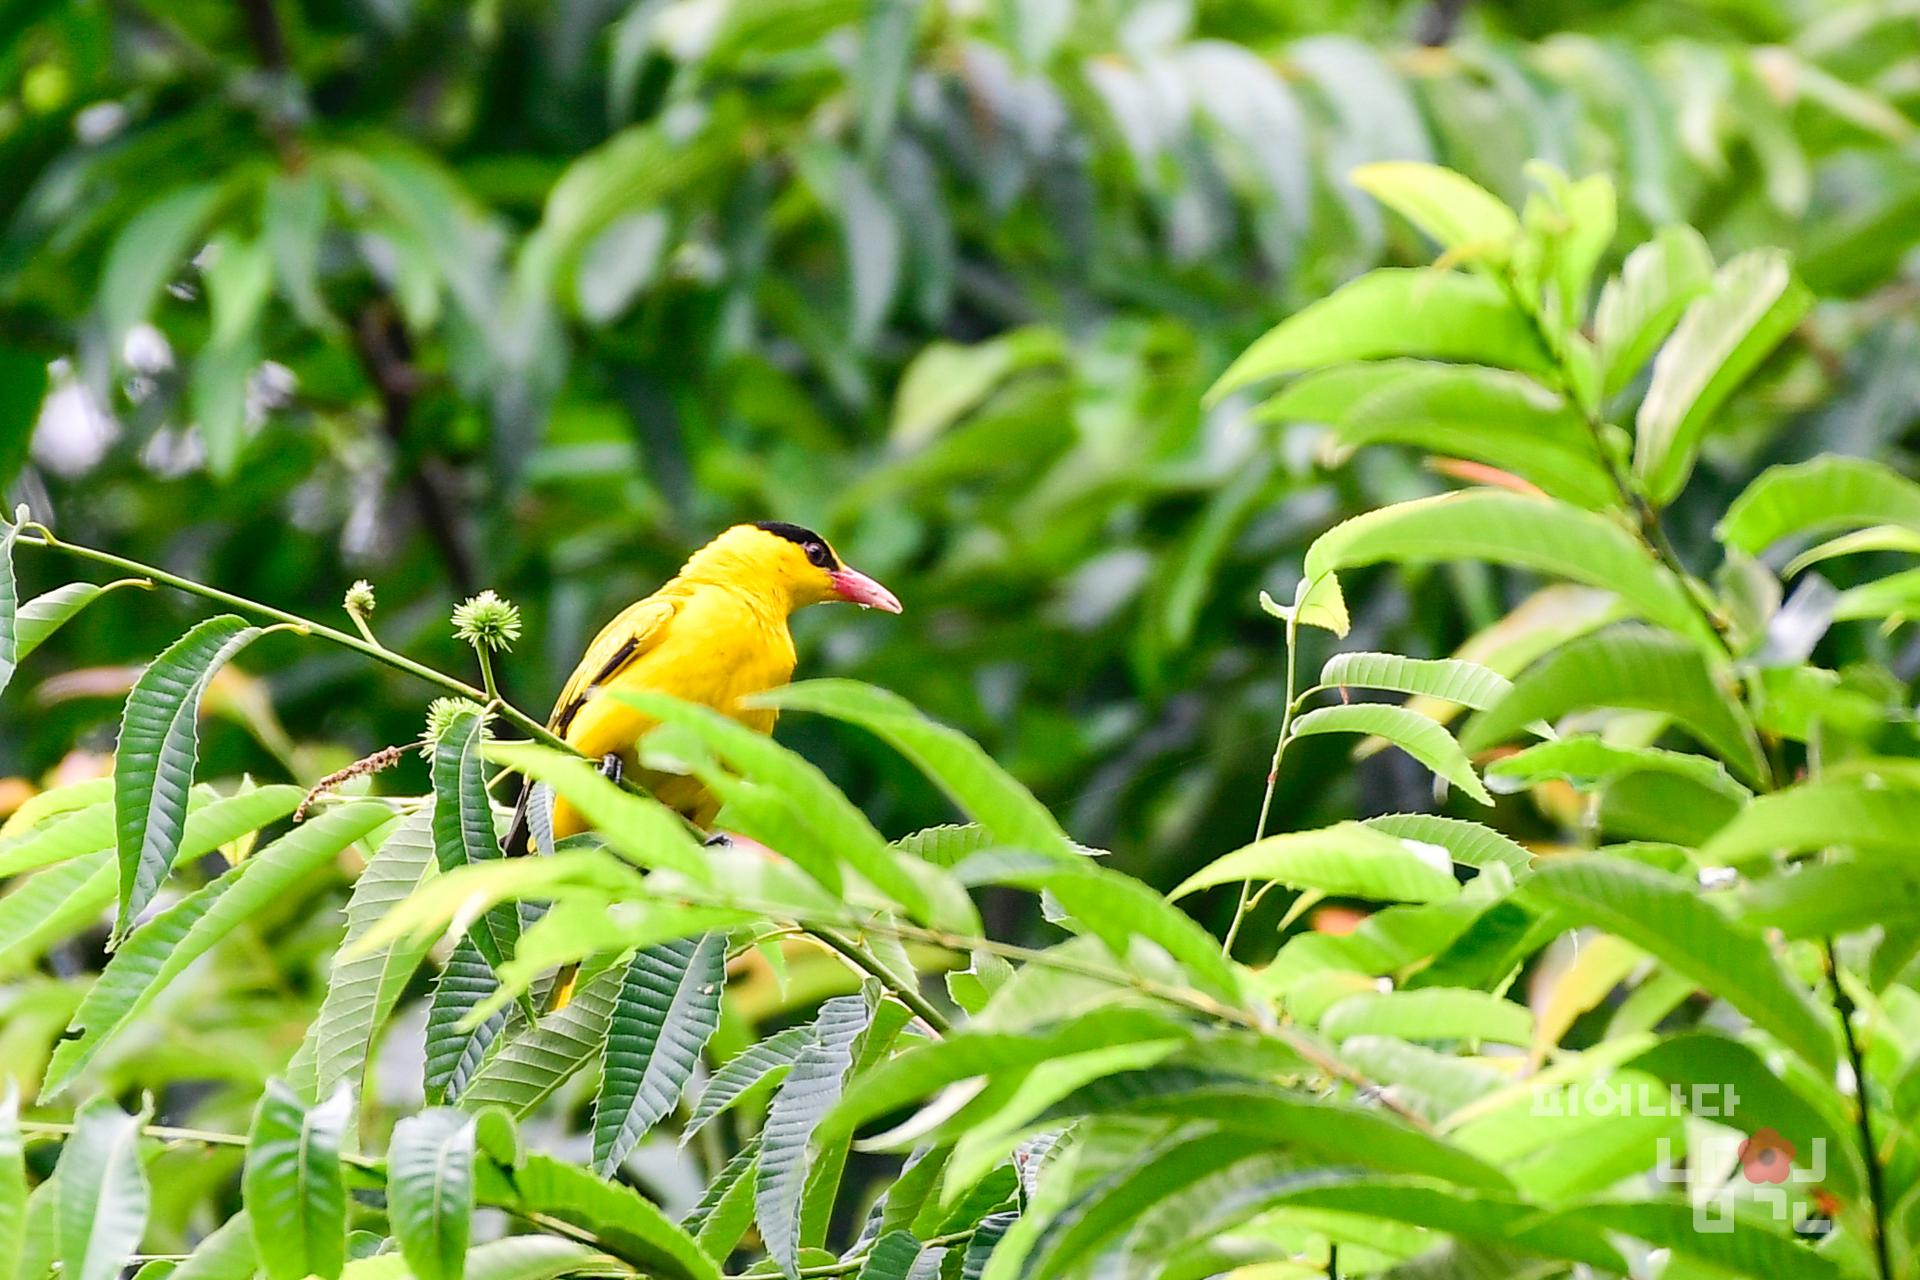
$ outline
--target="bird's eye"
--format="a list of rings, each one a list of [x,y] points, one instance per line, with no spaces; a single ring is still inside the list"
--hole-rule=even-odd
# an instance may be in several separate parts
[[[808,559],[814,566],[830,570],[833,566],[831,554],[823,543],[815,541],[806,542],[804,549]]]

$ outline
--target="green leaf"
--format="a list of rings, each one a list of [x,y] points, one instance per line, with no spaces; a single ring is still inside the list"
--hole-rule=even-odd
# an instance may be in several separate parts
[[[333,960],[321,1006],[287,1073],[302,1095],[313,1100],[330,1095],[342,1080],[359,1088],[377,1035],[430,947],[427,939],[397,939],[383,948],[356,954],[354,944],[432,871],[435,855],[430,833],[430,815],[423,811],[408,816],[387,836],[359,876],[345,910],[348,930]]]
[[[1837,1194],[1848,1199],[1863,1193],[1865,1180],[1854,1138],[1837,1120],[1846,1110],[1836,1090],[1817,1105],[1808,1099],[1793,1079],[1776,1073],[1754,1047],[1716,1031],[1698,1030],[1674,1035],[1621,1065],[1626,1069],[1648,1072],[1677,1089],[1695,1114],[1749,1134],[1767,1127],[1787,1140],[1803,1158],[1822,1148],[1827,1178]]]
[[[1816,564],[1842,556],[1872,552],[1896,552],[1909,555],[1920,555],[1920,531],[1891,525],[1882,525],[1865,528],[1824,541],[1796,556],[1784,566],[1779,576],[1784,580],[1792,578]]]
[[[703,1090],[681,1137],[682,1146],[715,1118],[730,1108],[753,1089],[765,1083],[782,1081],[804,1049],[815,1040],[813,1026],[803,1025],[785,1029],[744,1049],[715,1072]]]
[[[1458,659],[1414,659],[1386,653],[1355,652],[1333,655],[1322,669],[1320,684],[1334,688],[1361,687],[1424,695],[1478,709],[1486,709],[1511,690],[1511,682],[1502,675],[1476,663]]]
[[[1378,389],[1365,389],[1338,414],[1329,418],[1333,440],[1350,449],[1381,443],[1402,444],[1445,456],[1473,459],[1519,476],[1552,495],[1593,510],[1619,505],[1619,493],[1597,453],[1593,434],[1577,411],[1533,380],[1513,373],[1467,365],[1398,362],[1390,378]],[[1294,387],[1262,408],[1263,416],[1301,416],[1284,412]],[[1344,372],[1335,368],[1302,380],[1302,384]],[[1325,393],[1307,386],[1302,393],[1317,398]]]
[[[1522,891],[1529,899],[1553,909],[1569,922],[1594,925],[1635,944],[1736,1008],[1818,1069],[1830,1073],[1835,1059],[1834,1037],[1825,1020],[1758,934],[1734,922],[1701,896],[1693,884],[1663,871],[1603,855],[1557,858],[1538,864]]]
[[[1136,940],[1152,941],[1181,965],[1196,985],[1232,1003],[1240,999],[1240,981],[1234,967],[1222,955],[1218,940],[1147,885],[1083,857],[1070,863],[1025,853],[987,853],[971,858],[955,872],[968,887],[986,884],[1012,884],[1034,891],[1047,891],[1081,929],[1102,939],[1116,958],[1125,963]]]
[[[348,845],[391,818],[385,805],[361,801],[328,810],[168,907],[136,930],[115,954],[87,993],[49,1064],[44,1092],[49,1096],[65,1088],[110,1039],[119,1033],[195,961],[260,910],[279,902]]]
[[[1362,826],[1399,838],[1434,845],[1446,850],[1456,863],[1483,869],[1496,864],[1504,866],[1518,875],[1526,874],[1532,862],[1532,854],[1524,847],[1505,835],[1473,821],[1428,814],[1392,814],[1363,820]]]
[[[709,1257],[723,1258],[729,1256],[738,1246],[753,1221],[753,1204],[758,1181],[759,1140],[757,1136],[745,1143],[710,1182],[701,1200],[682,1221],[682,1228],[695,1232],[698,1245]]]
[[[1429,269],[1381,269],[1367,273],[1292,316],[1251,345],[1206,393],[1209,404],[1242,387],[1277,375],[1352,361],[1408,356],[1482,364],[1525,372],[1548,373],[1556,366],[1531,322],[1495,283],[1482,277]]]
[[[415,1280],[460,1280],[464,1273],[471,1217],[474,1206],[474,1123],[471,1115],[445,1108],[433,1108],[402,1118],[394,1126],[388,1153],[387,1182],[388,1220]]]
[[[24,1144],[19,1127],[19,1085],[10,1077],[0,1095],[0,1258],[17,1258],[21,1256],[25,1234],[28,1196],[24,1158]]]
[[[115,875],[111,850],[102,850],[36,873],[14,885],[0,900],[0,975],[11,975],[31,967],[45,951],[85,924],[96,921],[113,900]]]
[[[429,1006],[424,1049],[424,1095],[433,1104],[459,1101],[487,1052],[507,1024],[507,1010],[498,1007],[469,1027],[469,1017],[496,993],[500,982],[479,948],[474,931],[462,935],[438,977]]]
[[[1344,568],[1386,561],[1407,564],[1427,564],[1458,560],[1481,560],[1534,570],[1612,591],[1641,615],[1681,633],[1712,642],[1711,628],[1697,614],[1680,583],[1619,525],[1602,516],[1555,503],[1489,489],[1476,489],[1397,504],[1349,519],[1325,533],[1310,546],[1305,563],[1306,577],[1316,580]]]
[[[1653,239],[1635,248],[1625,259],[1619,276],[1609,281],[1603,289],[1595,313],[1595,332],[1605,394],[1610,396],[1623,389],[1675,327],[1688,305],[1711,288],[1714,268],[1711,253],[1702,236],[1689,226],[1662,227]]]
[[[1770,1204],[1729,1225],[1730,1230],[1701,1231],[1698,1208],[1682,1199],[1630,1202],[1605,1202],[1576,1206],[1537,1216],[1530,1225],[1547,1238],[1571,1230],[1600,1232],[1637,1239],[1681,1257],[1713,1263],[1721,1274],[1788,1280],[1840,1280],[1851,1273],[1823,1254],[1809,1248],[1780,1224]]]
[[[785,709],[812,711],[864,727],[892,745],[1005,846],[1055,856],[1078,856],[1082,850],[1070,841],[1046,807],[967,736],[928,718],[905,700],[885,690],[847,680],[822,679],[799,682],[758,696],[753,702]]]
[[[471,1077],[457,1102],[463,1110],[478,1112],[489,1106],[504,1107],[518,1118],[527,1115],[592,1058],[601,1053],[624,972],[616,967],[578,984],[570,1003],[541,1017],[536,1025],[507,1040]]]
[[[520,1215],[539,1214],[591,1233],[602,1250],[661,1280],[720,1280],[720,1271],[687,1233],[667,1218],[657,1207],[626,1185],[605,1182],[589,1171],[539,1153],[530,1153],[512,1175],[511,1191],[502,1206]],[[468,1280],[479,1280],[470,1264]]]
[[[123,225],[108,252],[95,301],[106,331],[106,348],[117,360],[128,331],[148,317],[158,296],[196,246],[195,241],[210,216],[222,190],[215,184],[197,184],[177,188],[151,201]]]
[[[1578,735],[1540,743],[1488,764],[1485,776],[1519,786],[1532,786],[1548,780],[1564,781],[1582,790],[1593,790],[1627,776],[1644,773],[1660,773],[1682,778],[1742,803],[1751,798],[1751,792],[1731,777],[1721,763],[1698,755],[1649,747],[1618,747],[1594,735]]]
[[[20,605],[17,614],[17,642],[16,659],[23,660],[68,621],[88,605],[116,587],[132,583],[117,583],[106,586],[90,583],[76,582],[62,585]],[[4,688],[4,681],[0,681],[0,688]]]
[[[1504,259],[1519,233],[1519,222],[1511,208],[1466,176],[1437,165],[1415,162],[1395,161],[1361,165],[1348,175],[1349,182],[1403,216],[1450,253],[1458,253],[1474,261]]]
[[[486,784],[486,766],[481,752],[486,732],[485,719],[476,711],[463,711],[452,718],[435,744],[431,770],[434,795],[432,831],[437,862],[442,872],[502,858]],[[496,973],[512,954],[519,935],[519,916],[512,904],[497,904],[476,921],[466,935]]]
[[[325,1102],[309,1110],[286,1083],[273,1078],[256,1109],[249,1137],[242,1181],[242,1195],[255,1247],[268,1280],[303,1280],[310,1275],[335,1280],[345,1264],[347,1193],[340,1158],[341,1142],[353,1109],[352,1091],[344,1085]]]
[[[1673,334],[1655,358],[1651,383],[1637,415],[1634,470],[1655,503],[1669,503],[1684,486],[1701,440],[1712,417],[1736,387],[1750,375],[1811,308],[1812,296],[1792,275],[1787,254],[1777,250],[1753,250],[1730,261],[1716,274],[1711,292],[1691,302]]]
[[[921,1252],[921,1244],[910,1231],[896,1230],[885,1234],[872,1244],[857,1273],[857,1280],[906,1280]]]
[[[1221,857],[1188,878],[1168,896],[1177,899],[1205,887],[1242,881],[1276,881],[1297,890],[1386,901],[1430,902],[1453,898],[1460,888],[1450,873],[1432,865],[1401,840],[1357,823],[1345,822],[1323,829],[1268,837]]]
[[[201,697],[216,670],[261,632],[234,615],[223,615],[198,624],[162,653],[139,676],[125,704],[117,750],[115,798],[120,900],[113,940],[122,939],[174,863],[183,832],[198,747],[197,722]]]
[[[1898,857],[1877,856],[1858,859],[1827,861],[1785,869],[1748,884],[1740,895],[1740,917],[1747,923],[1760,929],[1777,930],[1787,938],[1819,938],[1920,920],[1920,870]]]
[[[56,1172],[38,1185],[27,1199],[25,1229],[21,1249],[13,1266],[13,1275],[19,1280],[44,1280],[53,1275],[60,1256],[60,1180]]]
[[[1114,1113],[1206,1121],[1220,1127],[1216,1139],[1243,1133],[1271,1142],[1294,1144],[1331,1159],[1358,1162],[1388,1171],[1414,1173],[1471,1186],[1504,1188],[1510,1185],[1501,1173],[1473,1155],[1392,1117],[1381,1109],[1352,1102],[1316,1098],[1249,1081],[1227,1079],[1173,1065],[1123,1073],[1093,1082],[1063,1100],[1048,1113],[1056,1117]],[[1509,1005],[1524,1017],[1526,1010]]]
[[[572,804],[615,852],[642,867],[668,868],[700,884],[710,883],[712,878],[701,842],[692,835],[683,819],[657,801],[621,789],[579,757],[529,743],[501,742],[485,744],[484,756],[551,787],[556,795]]]
[[[721,998],[725,985],[726,934],[714,932],[697,939],[681,939],[638,951],[626,968],[608,1028],[604,1068],[593,1119],[594,1167],[605,1176],[613,1176],[642,1137],[677,1104],[719,1022]]]
[[[1493,802],[1464,752],[1444,726],[1416,712],[1392,704],[1358,703],[1318,708],[1295,720],[1290,731],[1293,738],[1340,733],[1378,736],[1393,743],[1436,774],[1455,785],[1485,806]]]
[[[315,168],[298,171],[277,171],[266,181],[260,215],[263,238],[271,260],[275,279],[305,326],[327,330],[336,324],[327,307],[320,288],[318,269],[328,210],[328,193],[325,175]]]
[[[47,395],[50,379],[48,362],[43,354],[10,346],[0,346],[0,493],[12,492],[17,477],[28,456],[32,438]],[[0,509],[0,523],[10,520],[13,512]]]
[[[1768,774],[1754,731],[1738,701],[1723,687],[1697,647],[1677,637],[1635,625],[1624,625],[1573,640],[1527,670],[1516,681],[1513,691],[1496,706],[1476,716],[1463,731],[1460,744],[1469,752],[1482,752],[1507,740],[1530,725],[1589,708],[1632,709],[1657,712],[1672,717],[1676,725],[1714,751],[1746,781],[1757,783]]]
[[[189,797],[187,818],[173,861],[175,867],[190,862],[293,812],[305,792],[296,786],[272,785],[221,797],[206,786],[196,787]],[[113,801],[109,799],[56,817],[11,842],[0,843],[0,875],[10,875],[109,848],[115,841]]]
[[[962,1264],[961,1280],[982,1280],[994,1250],[1020,1216],[1016,1213],[1004,1212],[990,1215],[980,1221],[967,1245]]]
[[[115,1280],[141,1241],[148,1219],[151,1191],[140,1160],[139,1139],[148,1114],[128,1115],[104,1097],[89,1104],[77,1114],[74,1131],[63,1146],[58,1166],[60,1185],[58,1232],[61,1275],[79,1280]]]
[[[243,1209],[199,1241],[190,1255],[173,1273],[169,1280],[251,1280],[259,1270],[259,1259],[252,1239],[250,1220]]]
[[[1321,1032],[1336,1040],[1363,1035],[1384,1035],[1412,1041],[1482,1041],[1521,1046],[1531,1044],[1534,1018],[1526,1007],[1486,992],[1458,989],[1432,988],[1361,994],[1345,998],[1327,1011],[1319,1022]]]
[[[844,996],[825,1001],[815,1021],[815,1038],[801,1053],[773,1100],[761,1135],[760,1177],[755,1199],[756,1219],[770,1255],[789,1280],[797,1280],[803,1195],[812,1162],[812,1138],[822,1119],[840,1098],[852,1060],[854,1044],[867,1027],[871,1012],[863,996]]]
[[[1860,458],[1826,455],[1802,463],[1771,467],[1754,480],[1731,505],[1717,527],[1717,535],[1727,546],[1757,556],[1777,541],[1792,535],[1887,524],[1912,531],[1920,530],[1920,485],[1877,462]]]

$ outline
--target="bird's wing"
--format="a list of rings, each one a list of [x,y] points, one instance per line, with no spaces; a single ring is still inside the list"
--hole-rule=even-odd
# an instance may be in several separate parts
[[[656,595],[642,600],[626,608],[596,636],[557,699],[548,728],[563,736],[573,718],[598,687],[660,644],[679,606],[678,599]]]

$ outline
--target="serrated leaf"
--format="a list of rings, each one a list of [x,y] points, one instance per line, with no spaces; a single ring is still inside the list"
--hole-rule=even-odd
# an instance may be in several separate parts
[[[1323,534],[1308,550],[1304,571],[1315,580],[1341,569],[1384,561],[1418,566],[1455,560],[1481,560],[1539,571],[1614,592],[1637,613],[1682,634],[1712,642],[1711,628],[1696,613],[1681,584],[1620,526],[1602,516],[1557,503],[1489,489],[1478,489],[1396,504],[1349,519]]]
[[[1275,881],[1297,890],[1386,901],[1430,902],[1456,897],[1460,888],[1450,873],[1429,864],[1402,841],[1358,823],[1344,822],[1327,828],[1268,837],[1221,857],[1183,881],[1169,896],[1176,899],[1205,887],[1248,880]]]
[[[347,1193],[340,1158],[341,1142],[353,1109],[352,1091],[344,1085],[325,1102],[309,1109],[284,1081],[272,1079],[256,1109],[249,1137],[242,1181],[242,1195],[255,1248],[269,1280],[306,1280],[310,1275],[335,1280],[345,1266]]]
[[[1911,531],[1920,530],[1920,485],[1882,464],[1868,459],[1824,455],[1802,463],[1772,467],[1762,473],[1733,502],[1715,530],[1724,544],[1756,556],[1780,540],[1793,535],[1886,524]]]
[[[880,1237],[869,1249],[857,1273],[857,1280],[906,1280],[921,1252],[921,1244],[910,1231],[895,1230]]]
[[[731,1059],[714,1073],[703,1090],[681,1137],[682,1146],[715,1118],[730,1108],[753,1089],[765,1083],[782,1080],[800,1054],[816,1037],[811,1024],[788,1028],[750,1046]]]
[[[16,618],[16,660],[23,660],[70,619],[109,589],[93,583],[76,582],[63,585],[18,605]],[[0,679],[0,690],[6,683]]]
[[[771,1103],[761,1137],[760,1175],[754,1213],[770,1255],[789,1280],[798,1280],[802,1201],[810,1166],[812,1135],[842,1094],[856,1041],[869,1023],[870,1011],[863,996],[834,997],[823,1004],[814,1024],[815,1038],[801,1053]]]
[[[1698,232],[1687,226],[1668,226],[1627,255],[1619,275],[1604,286],[1595,313],[1595,331],[1605,394],[1610,396],[1623,389],[1665,339],[1690,304],[1712,287],[1713,263],[1710,250]]]
[[[1208,404],[1252,383],[1282,374],[1353,361],[1400,357],[1442,359],[1538,373],[1548,373],[1555,365],[1531,322],[1492,280],[1436,269],[1387,269],[1372,270],[1291,316],[1250,346],[1207,392]]]
[[[981,1280],[994,1250],[1020,1216],[1015,1212],[1004,1212],[991,1215],[981,1220],[968,1242],[962,1263],[961,1280]]]
[[[1475,1040],[1520,1046],[1531,1043],[1534,1018],[1526,1007],[1482,991],[1436,988],[1354,995],[1334,1005],[1321,1018],[1320,1031],[1336,1041],[1359,1035],[1384,1035],[1412,1041],[1446,1041]]]
[[[125,703],[116,753],[115,807],[120,897],[113,939],[123,938],[173,864],[182,837],[198,749],[197,724],[200,700],[212,676],[223,664],[261,632],[234,615],[221,615],[198,624],[162,653],[139,676]]]
[[[525,742],[493,742],[485,745],[484,756],[548,786],[577,809],[617,854],[642,867],[666,868],[704,885],[712,878],[700,841],[693,836],[684,820],[657,801],[621,789],[579,757]]]
[[[531,1152],[513,1173],[511,1192],[503,1206],[522,1216],[536,1213],[591,1233],[602,1250],[661,1280],[721,1280],[718,1266],[698,1248],[692,1237],[666,1217],[659,1208],[625,1185],[605,1182],[586,1169]],[[470,1265],[468,1280],[477,1280]]]
[[[1504,866],[1518,875],[1524,875],[1532,863],[1532,853],[1510,838],[1481,824],[1467,820],[1428,814],[1391,814],[1363,820],[1362,825],[1398,838],[1434,845],[1446,850],[1457,863],[1482,869],[1495,864]]]
[[[376,1037],[430,946],[426,939],[398,939],[383,948],[357,955],[353,945],[431,872],[435,861],[429,814],[422,812],[408,816],[387,836],[359,876],[345,910],[348,929],[335,956],[319,1011],[288,1070],[289,1081],[307,1098],[328,1097],[342,1080],[359,1087]]]
[[[1048,1112],[1061,1117],[1097,1114],[1139,1115],[1206,1121],[1219,1127],[1216,1141],[1239,1133],[1297,1145],[1334,1160],[1358,1162],[1393,1172],[1414,1173],[1471,1186],[1506,1188],[1510,1182],[1497,1170],[1470,1153],[1395,1118],[1383,1110],[1353,1102],[1316,1098],[1251,1081],[1228,1079],[1177,1065],[1116,1074],[1083,1087]]]
[[[718,1024],[725,974],[726,935],[717,932],[641,949],[627,965],[608,1028],[604,1067],[593,1119],[594,1165],[605,1177],[617,1170],[643,1136],[676,1105]]]
[[[1118,960],[1126,961],[1134,941],[1141,939],[1153,942],[1184,967],[1193,982],[1219,998],[1237,1002],[1240,982],[1233,966],[1223,957],[1217,940],[1148,886],[1087,858],[1068,862],[1021,853],[975,855],[955,871],[969,888],[985,884],[1012,884],[1037,892],[1046,890],[1081,929],[1102,939]]]
[[[209,787],[196,787],[189,797],[187,819],[172,863],[178,867],[292,813],[304,793],[301,788],[274,784],[220,798]],[[112,847],[115,841],[113,800],[109,799],[57,816],[13,842],[0,845],[0,875],[10,875]]]
[[[699,1202],[681,1222],[682,1229],[695,1233],[696,1243],[709,1257],[724,1258],[733,1252],[752,1224],[754,1198],[758,1180],[759,1139],[757,1135],[745,1143],[713,1178]]]
[[[486,732],[485,719],[475,710],[455,715],[435,744],[431,767],[434,796],[432,832],[436,858],[442,873],[503,857],[495,831],[482,750]],[[466,935],[496,974],[512,954],[519,935],[519,916],[512,904],[496,904],[476,921]]]
[[[1348,181],[1406,218],[1447,252],[1466,252],[1477,261],[1489,257],[1503,260],[1520,231],[1517,215],[1506,204],[1464,175],[1434,164],[1406,161],[1365,164],[1351,171]]]
[[[483,955],[472,931],[460,938],[437,979],[429,1007],[424,1050],[424,1092],[429,1103],[458,1102],[489,1049],[506,1025],[507,1011],[500,1007],[468,1027],[467,1018],[496,993],[500,982]]]
[[[57,1169],[61,1187],[58,1220],[60,1275],[78,1280],[115,1280],[139,1244],[146,1226],[152,1193],[139,1154],[140,1133],[148,1115],[128,1115],[104,1097],[89,1104],[77,1114],[74,1131],[63,1146]]]
[[[1330,734],[1349,733],[1383,738],[1401,749],[1442,778],[1453,784],[1484,805],[1492,805],[1492,800],[1461,747],[1445,727],[1424,716],[1400,706],[1372,703],[1357,703],[1316,709],[1294,720],[1290,733],[1293,738]]]
[[[1060,857],[1076,856],[1079,852],[1047,809],[972,740],[948,726],[933,721],[896,694],[854,681],[821,679],[789,685],[758,696],[755,703],[791,710],[807,710],[862,726],[888,742],[1007,847]]]
[[[1715,275],[1712,291],[1690,303],[1677,328],[1655,358],[1651,384],[1636,417],[1634,471],[1654,503],[1669,503],[1684,486],[1700,442],[1715,412],[1803,317],[1812,304],[1812,295],[1792,276],[1787,255],[1779,250],[1753,250],[1730,261]]]
[[[0,975],[10,975],[29,968],[50,948],[84,925],[98,919],[113,901],[115,873],[112,850],[104,850],[36,872],[15,884],[0,900]]]
[[[601,1051],[623,974],[616,968],[579,983],[569,1004],[542,1016],[536,1024],[509,1039],[472,1075],[457,1101],[462,1110],[477,1112],[489,1106],[503,1107],[516,1116],[526,1116],[564,1082]]]
[[[118,1033],[190,965],[257,912],[278,901],[347,846],[390,818],[387,808],[379,803],[361,802],[334,808],[289,833],[166,909],[136,930],[113,956],[76,1011],[67,1038],[62,1040],[49,1063],[44,1093],[50,1095],[64,1089],[110,1039]]]
[[[1523,889],[1526,898],[1557,911],[1567,921],[1594,925],[1634,944],[1726,1001],[1822,1071],[1832,1071],[1835,1055],[1834,1038],[1825,1021],[1758,934],[1734,922],[1708,902],[1685,880],[1653,868],[1602,855],[1557,858],[1537,865]]]
[[[950,869],[972,854],[1000,846],[997,837],[980,823],[944,824],[925,828],[902,837],[892,842],[894,848],[928,862]]]
[[[1552,721],[1570,712],[1589,708],[1632,709],[1658,712],[1672,717],[1676,725],[1714,751],[1743,779],[1757,783],[1768,774],[1755,733],[1741,705],[1723,687],[1696,646],[1678,637],[1631,624],[1573,640],[1520,675],[1508,696],[1470,721],[1461,734],[1461,746],[1469,752],[1480,752],[1502,743],[1535,722]]]
[[[1458,659],[1414,659],[1386,653],[1359,652],[1336,654],[1323,667],[1319,683],[1332,688],[1373,688],[1427,696],[1483,710],[1512,689],[1509,679],[1475,662]]]
[[[1592,790],[1627,776],[1652,772],[1679,777],[1740,802],[1750,799],[1752,792],[1733,779],[1722,764],[1707,757],[1657,748],[1616,746],[1594,735],[1578,735],[1540,743],[1489,763],[1485,776],[1506,781],[1509,785],[1530,786],[1549,780],[1564,781],[1582,790]]]
[[[415,1280],[460,1280],[465,1271],[470,1222],[475,1200],[473,1163],[475,1142],[473,1117],[448,1108],[433,1108],[400,1119],[394,1126],[388,1153],[387,1180],[388,1220]]]

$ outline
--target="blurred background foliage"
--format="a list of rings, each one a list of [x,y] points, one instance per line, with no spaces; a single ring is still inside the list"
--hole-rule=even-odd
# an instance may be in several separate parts
[[[1254,595],[1290,596],[1305,542],[1344,513],[1446,487],[1445,464],[1379,452],[1341,469],[1308,426],[1255,422],[1243,401],[1202,412],[1199,395],[1248,339],[1367,267],[1429,260],[1421,239],[1347,184],[1355,164],[1393,158],[1441,161],[1517,203],[1528,159],[1618,175],[1623,246],[1672,221],[1700,226],[1718,256],[1781,243],[1823,303],[1739,401],[1673,522],[1683,556],[1703,544],[1705,522],[1760,466],[1826,449],[1899,458],[1920,398],[1914,243],[1920,239],[1920,10],[1910,3],[1762,0],[1390,3],[1386,0],[637,0],[10,0],[0,16],[0,483],[64,535],[321,617],[360,576],[377,585],[383,638],[440,667],[459,665],[447,608],[483,585],[518,600],[529,625],[503,676],[515,701],[541,712],[591,633],[726,523],[774,517],[816,526],[908,603],[902,619],[817,611],[799,622],[804,669],[882,683],[978,738],[1086,840],[1163,886],[1249,834],[1281,705],[1278,630]],[[277,636],[220,677],[202,771],[302,781],[418,730],[426,691],[366,662]],[[85,613],[35,656],[0,732],[1,799],[101,768],[131,669],[197,617],[195,601],[127,590]],[[1354,647],[1444,654],[1518,599],[1495,571],[1463,565],[1407,577],[1408,591],[1357,590]],[[1328,749],[1287,771],[1277,827],[1432,804],[1425,774],[1378,757],[1350,774]],[[868,739],[798,722],[785,729],[892,834],[946,818],[938,795]],[[64,580],[69,566],[23,555],[23,597]]]

